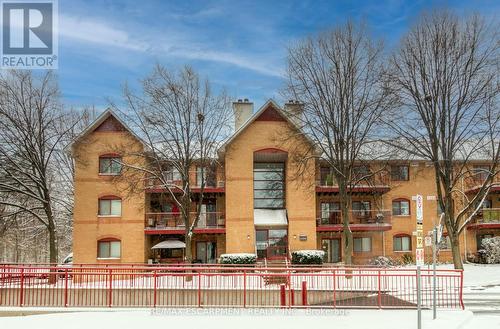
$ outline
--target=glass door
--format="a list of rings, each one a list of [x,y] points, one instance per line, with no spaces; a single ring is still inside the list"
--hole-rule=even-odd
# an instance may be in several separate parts
[[[323,239],[322,242],[322,248],[324,252],[325,250],[325,261],[328,263],[336,263],[341,261],[341,253],[340,240],[339,238],[335,238],[333,239]]]
[[[256,243],[257,257],[260,259],[266,258],[270,259],[287,257],[287,247],[288,243],[287,238],[287,229],[257,229],[256,232]]]
[[[202,241],[196,243],[196,259],[202,262],[203,263],[216,263],[216,242],[208,242]]]

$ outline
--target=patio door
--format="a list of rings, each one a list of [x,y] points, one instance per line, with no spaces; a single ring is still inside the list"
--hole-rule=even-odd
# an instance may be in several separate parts
[[[208,204],[203,204],[201,205],[200,216],[197,227],[203,228],[208,227],[213,227],[217,226],[216,208],[216,204],[214,203],[206,203]]]
[[[216,263],[216,242],[208,242],[202,241],[196,243],[196,259],[201,261],[203,263],[212,263],[210,264]]]
[[[336,263],[341,261],[341,251],[340,238],[335,238],[331,239],[323,239],[322,242],[322,248],[324,252],[325,250],[325,262],[330,263]]]

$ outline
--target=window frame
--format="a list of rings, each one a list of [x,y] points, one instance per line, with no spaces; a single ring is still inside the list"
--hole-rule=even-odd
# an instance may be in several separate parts
[[[106,195],[108,196],[103,196],[98,198],[98,207],[97,216],[100,217],[121,217],[123,213],[123,209],[122,198],[119,197],[114,195]],[[102,210],[101,203],[103,201],[108,201],[110,202],[109,207],[109,214],[102,214],[101,211]],[[112,203],[114,201],[120,201],[120,213],[118,214],[112,214],[112,208],[113,210]]]
[[[410,179],[410,169],[409,165],[405,164],[393,164],[395,165],[391,165],[391,170],[390,174],[391,178],[391,181],[409,181]],[[401,170],[400,170],[403,166],[406,170],[406,178],[401,178],[400,173],[401,175]],[[394,172],[394,168],[397,167],[398,169],[398,175],[399,176],[395,177]]]
[[[412,250],[412,236],[408,234],[397,234],[393,236],[393,252],[411,252]],[[395,247],[395,240],[397,239],[401,239],[403,238],[407,238],[409,242],[409,249],[403,249],[403,243],[401,240],[401,249],[399,250],[398,251]]]
[[[97,242],[97,259],[99,260],[112,259],[121,259],[121,252],[122,254],[121,245],[121,241],[120,239],[112,238],[102,238],[104,239],[99,239]],[[119,243],[119,255],[117,256],[112,256],[111,245],[113,243]],[[106,258],[106,255],[101,255],[101,244],[107,244],[108,246],[107,250],[108,254]]]
[[[409,199],[401,198],[396,199],[392,200],[391,205],[392,206],[391,211],[392,216],[404,217],[408,217],[411,216],[411,203]],[[408,204],[408,213],[406,214],[402,214],[401,211],[402,207],[401,206],[401,202],[407,202]],[[398,203],[399,205],[399,214],[394,213],[394,203]]]
[[[121,164],[122,160],[122,156],[118,154],[114,153],[109,153],[107,154],[103,154],[99,156],[98,165],[98,174],[101,176],[118,176],[122,174],[122,171],[123,167]],[[113,168],[113,159],[119,159],[118,162],[114,161],[120,166],[120,168],[119,172],[114,172],[110,171],[110,172],[101,171],[102,166],[101,163],[104,160],[109,160],[111,159],[110,164],[106,167],[110,168]]]
[[[286,209],[286,162],[254,162],[253,171],[253,209]],[[282,179],[256,179],[256,173],[260,172],[278,172],[282,175]],[[281,191],[281,197],[257,197],[256,194],[263,191],[267,191],[272,192]],[[257,183],[264,182],[268,184],[277,183],[282,187],[278,189],[276,188],[269,188],[269,186],[264,186],[268,188],[256,188]],[[255,168],[257,164],[273,165],[277,166],[274,168]],[[261,204],[257,207],[257,203],[262,202],[266,203],[266,200],[271,201],[271,203],[267,205]],[[280,204],[276,205],[272,204],[271,200],[280,201]]]
[[[360,253],[367,253],[372,252],[373,244],[372,246],[373,240],[372,242],[372,237],[353,237],[353,252]],[[361,239],[361,250],[356,250],[356,245],[355,241]],[[370,241],[369,242],[369,248],[368,250],[364,250],[364,242],[362,242],[366,240]]]

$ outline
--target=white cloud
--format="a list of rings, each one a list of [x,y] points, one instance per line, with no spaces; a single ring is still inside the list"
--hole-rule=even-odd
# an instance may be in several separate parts
[[[180,33],[160,33],[146,29],[141,31],[140,36],[136,36],[127,31],[114,26],[109,22],[100,21],[94,18],[87,18],[59,14],[59,35],[63,38],[67,38],[75,41],[115,48],[118,53],[117,56],[123,55],[123,50],[128,50],[152,54],[160,56],[167,56],[182,57],[194,60],[217,62],[232,65],[266,75],[277,77],[282,77],[282,72],[279,68],[275,68],[265,60],[241,55],[230,51],[217,50],[211,49],[211,45],[198,43],[191,40],[189,36],[183,35]],[[169,38],[165,37],[167,34]]]

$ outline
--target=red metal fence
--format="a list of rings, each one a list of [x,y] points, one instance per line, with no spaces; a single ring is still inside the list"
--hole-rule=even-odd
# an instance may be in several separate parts
[[[394,269],[380,268],[333,268],[329,267],[283,268],[200,266],[116,266],[82,265],[69,268],[41,266],[0,265],[0,306],[84,307],[306,307],[341,308],[415,308],[417,299],[416,286],[416,270],[403,268]],[[463,272],[458,270],[437,270],[437,306],[444,308],[463,308],[462,294]],[[432,271],[422,270],[422,307],[432,307]]]

